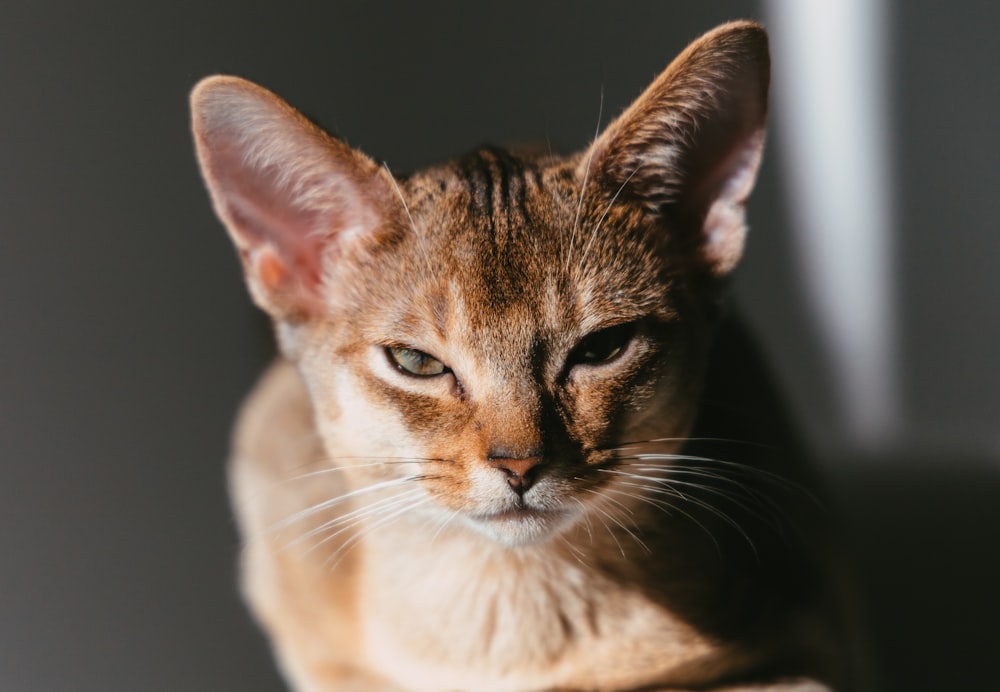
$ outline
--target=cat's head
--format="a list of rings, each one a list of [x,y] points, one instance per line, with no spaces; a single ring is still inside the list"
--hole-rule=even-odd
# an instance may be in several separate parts
[[[199,84],[192,95],[193,125],[199,160],[218,214],[236,243],[254,301],[274,318],[284,354],[299,365],[310,390],[327,451],[341,463],[379,470],[372,477],[412,478],[433,513],[459,517],[505,544],[542,541],[614,496],[616,449],[635,440],[683,437],[693,420],[718,288],[742,255],[745,207],[763,147],[769,69],[766,33],[756,24],[737,23],[718,28],[690,46],[584,152],[565,158],[523,156],[485,148],[455,161],[401,178],[316,127],[272,93],[236,77],[212,77]]]

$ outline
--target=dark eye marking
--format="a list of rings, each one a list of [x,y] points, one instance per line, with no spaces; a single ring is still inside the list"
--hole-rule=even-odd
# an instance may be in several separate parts
[[[636,323],[624,323],[592,332],[581,340],[570,353],[567,359],[567,365],[571,367],[577,365],[597,365],[614,361],[626,351],[636,332]]]
[[[426,353],[416,349],[405,347],[385,347],[385,353],[391,364],[402,373],[409,376],[423,378],[435,377],[450,372],[449,368],[436,358]]]

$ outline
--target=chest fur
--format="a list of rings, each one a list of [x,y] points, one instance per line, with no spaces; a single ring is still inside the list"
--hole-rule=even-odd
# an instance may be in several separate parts
[[[417,681],[428,689],[519,690],[566,688],[613,688],[643,684],[675,675],[682,679],[702,661],[715,655],[715,648],[667,610],[655,604],[638,587],[609,577],[552,549],[515,551],[483,545],[479,537],[445,536],[435,541],[400,545],[396,531],[389,542],[370,546],[366,553],[364,577],[359,586],[359,616],[365,654],[374,667],[403,685]]]

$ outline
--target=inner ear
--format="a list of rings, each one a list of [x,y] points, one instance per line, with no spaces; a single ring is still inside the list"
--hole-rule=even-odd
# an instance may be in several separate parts
[[[202,81],[192,93],[192,126],[201,170],[219,216],[240,253],[250,291],[257,303],[276,318],[313,317],[323,312],[325,301],[325,272],[328,261],[340,261],[377,232],[396,205],[385,170],[360,153],[319,129],[277,96],[249,82],[233,77],[212,77]]]
[[[583,159],[606,197],[617,195],[666,223],[673,246],[684,246],[715,275],[727,274],[741,257],[745,232],[744,206],[754,184],[764,144],[769,80],[768,36],[760,26],[748,21],[721,26],[691,44],[618,119],[611,123]]]

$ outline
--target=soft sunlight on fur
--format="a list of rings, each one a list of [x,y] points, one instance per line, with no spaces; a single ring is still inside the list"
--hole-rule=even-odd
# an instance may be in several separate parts
[[[767,37],[753,22],[722,25],[688,47],[631,106],[574,157],[523,156],[492,147],[411,175],[398,175],[325,133],[272,93],[236,77],[208,77],[192,93],[193,130],[199,162],[217,212],[238,249],[252,297],[274,320],[283,357],[266,373],[240,413],[229,475],[244,548],[241,585],[291,685],[298,690],[823,690],[835,680],[835,629],[826,617],[816,505],[772,431],[781,417],[766,407],[766,386],[742,384],[755,367],[749,349],[727,360],[714,353],[736,343],[721,305],[727,277],[741,256],[746,232],[744,209],[762,157],[769,77]],[[750,427],[734,422],[734,410],[757,418]]]

